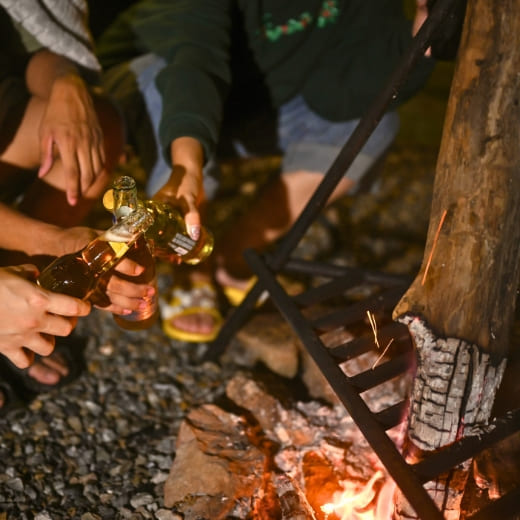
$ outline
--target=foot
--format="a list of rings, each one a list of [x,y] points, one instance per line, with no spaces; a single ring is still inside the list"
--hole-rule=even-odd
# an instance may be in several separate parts
[[[221,325],[222,318],[218,309],[218,300],[216,291],[209,279],[204,280],[200,278],[193,282],[181,285],[175,285],[168,296],[168,301],[164,301],[161,306],[161,313],[163,321],[163,329],[166,334],[173,339],[190,342],[203,342],[212,341],[217,335]]]
[[[228,287],[236,290],[244,292],[250,290],[251,280],[251,274],[249,274],[249,277],[241,278],[234,276],[224,268],[218,268],[215,273],[215,279],[219,285],[223,288],[227,288]]]
[[[56,385],[69,374],[69,368],[63,356],[58,352],[53,352],[50,356],[39,358],[27,369],[28,376],[32,378],[39,383],[46,385],[52,386]]]

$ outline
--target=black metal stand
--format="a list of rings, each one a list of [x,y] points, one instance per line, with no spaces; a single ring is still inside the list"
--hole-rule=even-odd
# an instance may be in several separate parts
[[[516,410],[495,421],[488,432],[477,438],[465,438],[414,465],[407,463],[386,432],[401,423],[406,407],[406,402],[397,403],[377,413],[373,412],[363,398],[363,392],[391,379],[405,375],[412,361],[413,351],[407,328],[388,319],[389,314],[409,285],[409,280],[383,273],[291,259],[291,255],[306,231],[324,207],[333,190],[374,130],[411,70],[424,53],[435,32],[458,4],[459,0],[437,0],[429,17],[415,38],[411,47],[378,97],[370,108],[340,152],[298,219],[271,255],[262,256],[251,250],[245,251],[245,258],[258,280],[242,303],[230,315],[208,352],[207,359],[218,360],[231,340],[253,311],[260,296],[265,292],[293,329],[367,440],[420,518],[426,520],[438,520],[444,517],[422,485],[479,453],[491,445],[520,430],[520,410]],[[366,324],[362,327],[367,311],[378,316],[379,339],[386,345],[392,339],[392,346],[382,361],[370,369],[348,377],[342,369],[341,365],[375,348],[373,332]],[[295,296],[289,296],[278,281],[277,274],[294,273],[325,279],[324,283]],[[504,516],[520,510],[520,488],[471,517],[475,520]],[[323,340],[325,332],[339,328],[356,325],[359,333],[355,339],[331,348]],[[334,304],[330,313],[311,320],[304,311],[309,308],[332,300]],[[348,292],[361,286],[370,288],[370,296],[362,301],[349,301]]]

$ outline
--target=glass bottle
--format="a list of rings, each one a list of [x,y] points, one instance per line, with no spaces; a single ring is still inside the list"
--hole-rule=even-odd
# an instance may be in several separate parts
[[[157,320],[159,315],[157,279],[155,259],[153,254],[152,247],[143,234],[137,240],[127,253],[127,257],[143,267],[144,271],[139,276],[129,276],[119,273],[117,277],[139,284],[146,284],[154,287],[155,291],[153,295],[143,298],[145,306],[127,315],[113,315],[114,320],[121,328],[129,330],[141,330],[151,327]],[[112,211],[116,220],[124,218],[138,208],[137,188],[134,179],[130,177],[123,177],[113,185],[113,206]],[[129,178],[132,182],[125,180]]]
[[[169,204],[149,199],[138,201],[138,207],[144,207],[154,217],[154,221],[146,233],[147,239],[152,243],[155,256],[167,261],[176,262],[180,259],[182,262],[192,265],[198,264],[209,256],[213,250],[214,240],[212,233],[202,226],[199,239],[195,241],[189,236],[181,213]],[[112,188],[105,193],[103,200],[104,207],[111,212],[117,203],[114,197],[115,192]],[[127,175],[116,180],[114,188],[135,186],[135,180]]]
[[[49,264],[39,275],[37,282],[40,286],[51,291],[70,295],[87,301],[93,295],[102,276],[117,265],[127,253],[131,247],[144,233],[152,223],[153,219],[147,211],[139,209],[115,224],[84,247],[80,251],[59,257]]]

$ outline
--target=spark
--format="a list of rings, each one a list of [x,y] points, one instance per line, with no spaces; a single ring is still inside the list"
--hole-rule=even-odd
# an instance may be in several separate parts
[[[377,330],[377,326],[374,315],[368,310],[367,309],[367,314],[369,322],[371,326],[374,336],[374,342],[379,350],[380,346],[378,339]]]
[[[443,224],[448,210],[444,210],[442,215],[437,229],[434,238],[432,246],[425,269],[422,280],[421,285],[424,285],[425,281],[431,262],[433,255],[440,233]]]
[[[374,314],[367,310],[367,314],[369,322],[371,326],[374,336],[374,342],[378,349],[381,348],[378,337],[377,325]],[[377,365],[384,356],[395,339],[393,337],[388,343],[380,356],[377,358],[372,366],[372,370]]]
[[[375,367],[380,361],[384,356],[388,350],[391,344],[393,343],[394,339],[395,338],[391,338],[381,355],[377,358],[372,366],[372,371]]]

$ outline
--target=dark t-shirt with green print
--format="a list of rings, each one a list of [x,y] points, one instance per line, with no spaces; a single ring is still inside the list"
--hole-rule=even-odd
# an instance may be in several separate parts
[[[247,103],[255,107],[262,92],[276,108],[296,95],[302,95],[308,105],[322,117],[335,121],[360,117],[383,86],[411,41],[411,21],[405,18],[400,2],[396,0],[143,0],[119,20],[112,36],[99,46],[99,56],[105,65],[114,64],[114,56],[130,56],[136,53],[153,52],[165,58],[167,65],[158,76],[157,85],[163,97],[164,108],[160,129],[161,141],[166,152],[171,141],[180,136],[194,136],[202,142],[208,154],[216,145],[226,102],[240,106]],[[434,64],[425,58],[414,70],[395,103],[403,102],[425,82]]]

